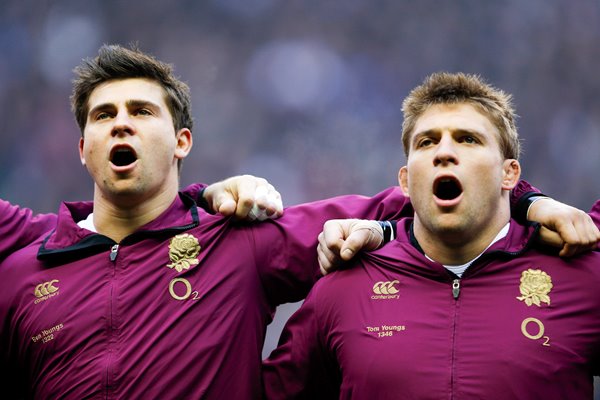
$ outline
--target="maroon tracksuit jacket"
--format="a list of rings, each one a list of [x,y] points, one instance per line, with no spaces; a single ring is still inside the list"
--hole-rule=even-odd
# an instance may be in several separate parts
[[[317,283],[300,309],[290,318],[282,335],[280,345],[263,365],[263,376],[268,399],[475,399],[547,400],[552,399],[593,399],[593,376],[600,374],[600,252],[596,251],[567,260],[531,248],[535,228],[512,223],[508,235],[489,248],[460,278],[424,256],[410,233],[411,218],[398,223],[398,238],[376,252],[366,253],[349,268],[328,275]],[[600,210],[600,200],[592,213],[597,222]]]
[[[288,208],[281,219],[254,224],[237,224],[199,209],[183,194],[160,216],[119,243],[75,225],[92,211],[92,203],[68,203],[61,207],[56,228],[51,234],[6,257],[0,265],[0,377],[2,398],[22,397],[45,399],[65,398],[142,399],[251,399],[261,397],[260,362],[265,331],[276,305],[304,298],[318,275],[316,256],[317,237],[325,220],[333,218],[397,218],[407,201],[395,187],[373,197],[349,196]]]

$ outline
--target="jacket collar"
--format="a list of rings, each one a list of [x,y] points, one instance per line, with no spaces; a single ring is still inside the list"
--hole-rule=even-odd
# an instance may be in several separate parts
[[[379,250],[371,253],[365,253],[364,257],[376,259],[378,263],[390,269],[397,269],[399,259],[402,263],[402,268],[422,276],[428,277],[435,280],[444,281],[457,277],[447,270],[442,264],[428,259],[414,236],[413,227],[413,218],[406,218],[399,221],[397,225],[397,238]],[[524,226],[511,220],[508,235],[490,246],[466,271],[463,277],[467,277],[486,265],[489,258],[504,257],[512,258],[519,256],[530,248],[533,244],[540,224],[534,223]]]
[[[527,250],[533,244],[533,240],[539,229],[539,224],[535,223],[531,223],[525,226],[519,224],[513,220],[511,220],[508,234],[503,238],[499,240],[487,249],[484,253],[499,252],[510,254],[518,255]],[[419,244],[414,234],[413,222],[413,218],[407,218],[402,220],[398,224],[398,240],[408,242],[422,254],[425,253]]]
[[[113,240],[103,235],[92,232],[78,226],[77,222],[87,217],[93,210],[93,202],[65,202],[60,206],[56,228],[46,237],[38,252],[38,260],[54,260],[59,261],[65,258],[78,258],[106,250],[116,244]],[[171,205],[159,216],[124,239],[121,243],[133,243],[148,237],[167,236],[191,229],[199,224],[198,210],[193,199],[185,194],[179,193]]]

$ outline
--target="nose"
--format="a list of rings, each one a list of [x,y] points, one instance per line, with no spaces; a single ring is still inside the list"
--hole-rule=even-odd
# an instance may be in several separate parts
[[[443,135],[439,142],[437,146],[435,155],[434,160],[434,166],[445,165],[450,164],[448,163],[458,164],[458,156],[456,152],[455,143],[450,135]]]
[[[129,115],[126,111],[119,111],[115,117],[113,121],[112,134],[113,136],[126,135],[130,135],[134,134],[135,130],[133,123]]]

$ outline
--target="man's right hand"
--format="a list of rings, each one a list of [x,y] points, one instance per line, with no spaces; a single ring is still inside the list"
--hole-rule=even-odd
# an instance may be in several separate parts
[[[283,213],[283,207],[281,197],[279,193],[267,180],[250,175],[242,175],[229,178],[206,187],[203,193],[203,197],[214,212],[222,214],[226,216],[235,216],[236,219],[257,220],[262,221],[268,218],[279,218]]]
[[[383,230],[380,224],[376,221],[353,219],[340,219],[338,220],[329,220],[324,224],[323,231],[318,237],[318,259],[321,272],[324,275],[334,270],[341,264],[351,259],[359,250],[374,250],[380,247],[383,243]]]

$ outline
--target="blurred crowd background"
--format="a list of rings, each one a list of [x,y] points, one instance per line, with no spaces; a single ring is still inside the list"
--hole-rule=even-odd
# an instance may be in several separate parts
[[[3,0],[0,9],[0,197],[43,213],[56,210],[61,200],[92,199],[92,182],[79,163],[77,145],[80,133],[68,106],[72,68],[84,58],[94,56],[102,43],[138,43],[141,48],[175,65],[176,73],[191,86],[195,121],[193,152],[183,165],[182,186],[194,181],[211,182],[236,174],[251,173],[268,178],[281,191],[286,205],[347,193],[372,194],[397,183],[397,169],[405,163],[400,140],[402,99],[430,73],[443,70],[482,74],[491,83],[513,94],[524,147],[522,161],[524,177],[547,194],[585,210],[600,196],[600,0],[457,0],[453,1],[417,0],[150,0],[144,2],[105,0]],[[267,348],[273,347],[276,334],[271,334]]]

